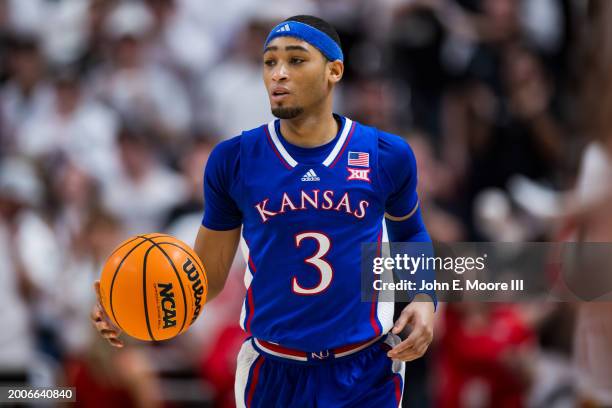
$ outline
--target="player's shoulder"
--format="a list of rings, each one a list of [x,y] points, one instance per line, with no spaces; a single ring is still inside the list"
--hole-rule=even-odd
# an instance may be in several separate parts
[[[269,125],[273,124],[273,122],[268,122],[270,123],[265,123],[251,129],[243,130],[241,134],[241,139],[244,143],[244,141],[256,140],[266,133],[266,128],[267,130]]]
[[[373,134],[376,138],[376,142],[378,147],[379,162],[381,163],[398,162],[398,164],[403,163],[407,160],[415,161],[414,154],[410,145],[406,139],[398,135],[373,127],[361,125],[369,129],[369,133]]]
[[[226,140],[219,142],[214,148],[211,153],[211,157],[222,159],[227,158],[235,157],[239,154],[240,150],[240,146],[241,140],[242,135],[238,135]]]
[[[225,185],[229,186],[235,180],[239,177],[241,135],[219,142],[213,149],[207,160],[204,173],[206,183],[217,185]]]
[[[355,121],[354,122],[360,137],[366,137],[370,138],[376,142],[380,148],[391,151],[395,150],[404,151],[410,149],[408,142],[400,136],[380,129],[372,126]]]
[[[217,160],[230,161],[234,162],[239,159],[241,150],[242,143],[256,142],[259,137],[265,133],[266,124],[254,128],[242,131],[239,135],[234,136],[226,140],[219,142],[214,148],[209,159]]]
[[[378,129],[378,140],[379,148],[384,151],[394,154],[398,155],[411,154],[412,150],[408,142],[401,136]]]

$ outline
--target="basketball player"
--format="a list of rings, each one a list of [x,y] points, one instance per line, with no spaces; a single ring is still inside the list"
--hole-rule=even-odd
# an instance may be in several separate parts
[[[240,325],[253,336],[243,344],[239,354],[235,388],[237,405],[251,407],[398,407],[402,397],[404,362],[423,356],[432,339],[435,294],[418,292],[393,324],[393,302],[379,302],[375,291],[369,301],[361,301],[360,259],[362,242],[381,242],[386,233],[392,241],[430,241],[421,217],[416,191],[416,162],[410,146],[400,138],[332,113],[333,90],[344,74],[343,56],[338,35],[329,23],[312,16],[294,16],[272,29],[263,48],[263,78],[276,120],[219,144],[212,152],[205,170],[204,191],[206,200],[204,217],[194,248],[206,267],[209,285],[208,300],[212,299],[222,290],[242,234],[244,238],[247,288]],[[122,346],[118,330],[109,324],[99,304],[91,315],[100,333],[116,346]],[[397,335],[409,325],[412,331],[403,342]]]

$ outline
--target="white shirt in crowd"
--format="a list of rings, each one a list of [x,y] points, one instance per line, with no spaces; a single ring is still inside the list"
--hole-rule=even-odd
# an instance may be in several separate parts
[[[162,227],[162,223],[169,210],[186,199],[188,192],[185,180],[178,174],[161,165],[152,164],[152,166],[140,180],[135,180],[123,174],[104,186],[103,201],[106,208],[121,220],[128,234],[151,233]]]
[[[2,123],[3,133],[8,136],[8,142],[14,145],[16,136],[22,126],[38,115],[49,110],[53,101],[53,91],[49,85],[42,83],[36,86],[31,94],[26,97],[15,82],[8,82],[0,91],[0,122]]]
[[[163,126],[174,132],[182,133],[189,130],[192,114],[189,100],[182,84],[167,70],[152,64],[148,64],[141,68],[135,69],[118,69],[101,75],[96,87],[96,91],[103,99],[108,101],[124,118],[139,120],[143,123],[150,123],[151,119],[159,120]]]
[[[99,103],[92,101],[83,101],[70,116],[62,116],[53,108],[39,113],[23,126],[17,137],[18,152],[30,157],[40,157],[58,151],[66,153],[71,160],[92,176],[102,180],[111,176],[118,167],[118,156],[116,142],[118,130],[118,120],[114,113]]]
[[[4,329],[0,331],[0,369],[4,370],[17,369],[26,369],[33,361],[35,339],[32,330],[32,317],[36,315],[39,320],[52,316],[52,294],[56,284],[55,280],[61,263],[61,256],[52,232],[48,225],[36,214],[25,210],[17,218],[17,231],[15,236],[11,237],[8,231],[8,226],[0,220],[0,296],[7,307],[0,308],[0,323]],[[20,293],[16,267],[13,260],[16,255],[24,267],[28,277],[40,291],[34,303],[28,304]],[[16,253],[9,254],[10,248],[15,248]]]
[[[273,119],[270,109],[269,99],[261,77],[261,67],[244,61],[236,60],[229,60],[214,68],[204,78],[201,88],[202,105],[209,114],[211,120],[214,124],[214,128],[219,130],[221,137],[228,138],[238,135],[244,130],[256,127]],[[240,101],[236,101],[236,95],[240,95]]]

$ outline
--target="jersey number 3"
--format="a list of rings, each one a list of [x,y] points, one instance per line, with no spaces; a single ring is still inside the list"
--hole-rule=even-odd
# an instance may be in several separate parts
[[[319,283],[315,286],[310,288],[305,288],[300,285],[295,276],[292,279],[292,289],[296,294],[303,295],[313,295],[318,294],[326,290],[332,282],[333,274],[333,268],[323,257],[327,254],[331,246],[331,242],[328,236],[320,232],[304,232],[296,235],[295,238],[296,247],[300,247],[301,241],[307,238],[316,240],[318,247],[317,253],[303,261],[314,266],[318,271],[320,275]]]

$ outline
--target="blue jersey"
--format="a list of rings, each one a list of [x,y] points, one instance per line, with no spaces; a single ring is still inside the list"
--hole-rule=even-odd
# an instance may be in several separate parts
[[[341,125],[335,138],[329,144],[311,149],[291,145],[280,135],[280,122],[276,120],[220,144],[213,150],[205,172],[205,194],[206,204],[203,226],[216,230],[227,230],[241,226],[247,266],[245,280],[247,288],[241,319],[241,326],[257,338],[302,350],[323,350],[364,341],[385,333],[392,327],[393,302],[378,302],[377,293],[372,290],[372,299],[366,302],[361,297],[361,243],[380,242],[385,239],[384,217],[386,212],[396,218],[412,213],[417,206],[415,158],[408,144],[400,138],[336,115]]]

